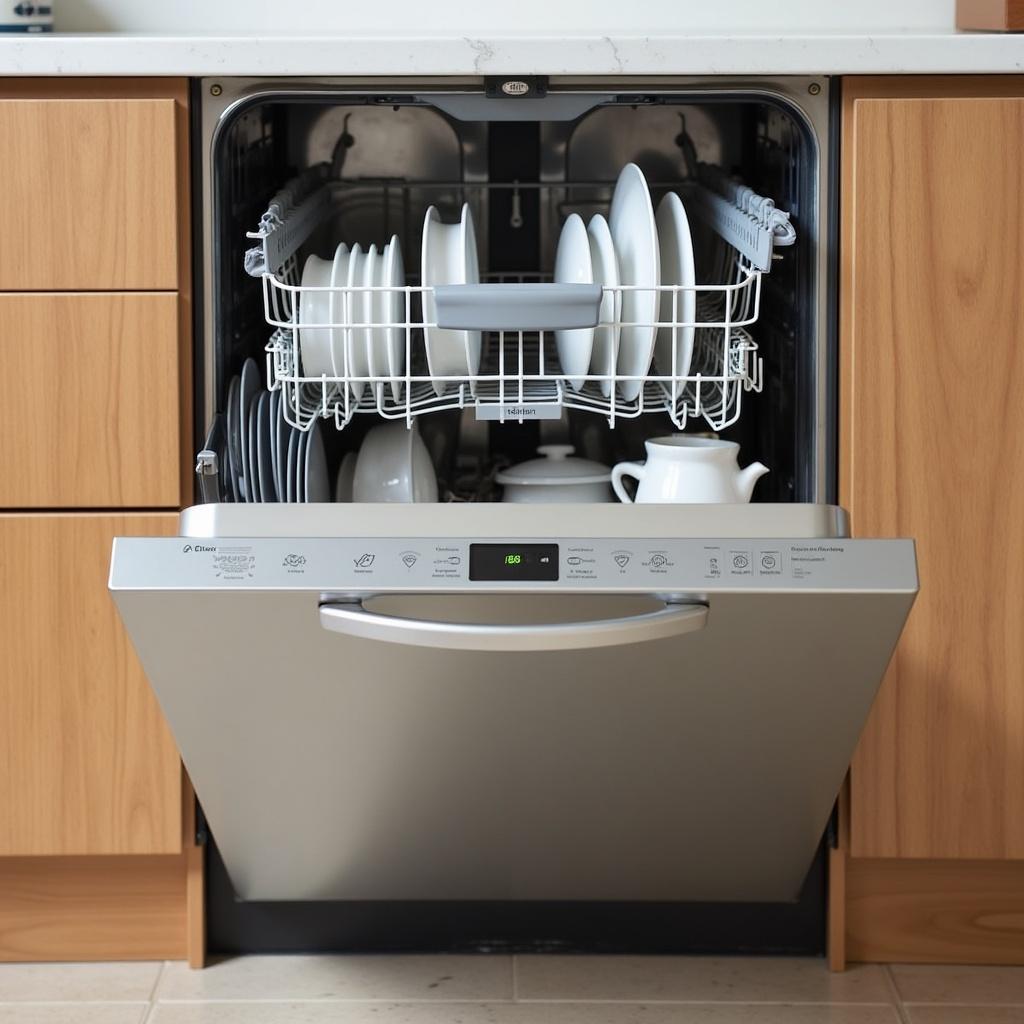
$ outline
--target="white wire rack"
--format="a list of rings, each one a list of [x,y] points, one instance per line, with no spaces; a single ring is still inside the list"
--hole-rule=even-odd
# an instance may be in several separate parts
[[[723,430],[740,416],[744,394],[762,390],[762,362],[750,330],[759,317],[762,271],[734,245],[734,231],[720,234],[713,272],[720,283],[682,286],[604,288],[597,300],[601,309],[621,307],[606,301],[609,292],[658,292],[653,307],[668,317],[655,321],[597,320],[571,327],[644,328],[639,335],[693,333],[692,357],[686,366],[678,365],[680,345],[671,343],[671,366],[652,364],[638,374],[621,373],[615,366],[591,367],[579,388],[573,386],[559,362],[554,329],[531,314],[510,329],[508,322],[490,323],[485,310],[478,322],[425,320],[424,308],[441,309],[438,292],[425,304],[426,286],[302,288],[297,248],[323,219],[338,183],[314,184],[312,194],[269,210],[252,236],[262,243],[247,256],[247,270],[262,279],[266,323],[273,329],[266,347],[268,387],[282,389],[284,414],[292,425],[306,431],[317,418],[331,419],[342,430],[358,413],[412,422],[413,417],[443,410],[475,408],[478,418],[512,422],[559,417],[566,407],[602,414],[610,423],[654,412],[667,413],[680,430],[692,417],[704,420],[712,430]],[[482,356],[476,373],[430,375],[424,332],[434,328],[480,331]],[[399,377],[351,373],[346,361],[352,331],[359,337],[391,330],[400,331],[405,372]],[[330,328],[334,375],[304,373],[303,332]],[[403,314],[395,320],[359,319],[351,311],[384,307],[384,302],[352,301],[371,292],[397,294]],[[335,319],[297,322],[304,295],[314,292],[335,292],[340,300],[319,305],[340,311]],[[510,286],[544,279],[539,274],[501,275],[484,279]],[[684,320],[680,312],[684,292],[696,292],[696,318]],[[771,224],[759,226],[761,252]],[[730,217],[745,216],[738,206],[730,208]]]

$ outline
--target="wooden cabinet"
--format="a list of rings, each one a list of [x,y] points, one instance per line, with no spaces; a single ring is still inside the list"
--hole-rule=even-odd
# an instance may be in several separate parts
[[[187,82],[179,79],[0,79],[0,164],[4,169],[4,233],[0,256],[0,434],[6,449],[0,464],[0,765],[0,960],[162,958],[202,959],[202,855],[194,840],[193,803],[177,751],[107,590],[111,541],[118,534],[172,534],[191,490],[191,300]]]
[[[178,299],[175,293],[0,293],[0,432],[8,454],[0,478],[0,508],[178,507],[181,500]]]
[[[924,861],[959,860],[966,872],[984,870],[985,861],[1024,859],[1024,534],[1020,513],[1024,499],[1024,78],[848,79],[843,82],[841,272],[840,501],[850,510],[854,535],[915,538],[922,587],[854,759],[850,774],[848,847],[860,889],[884,886],[885,869],[864,859],[921,860],[919,878],[953,877]],[[1019,921],[1004,936],[1024,956],[1024,934]],[[960,954],[946,948],[942,956],[971,960],[969,939],[959,934]],[[904,892],[912,885],[911,867],[896,865]],[[897,943],[892,958],[908,955]],[[1024,910],[1024,886],[1016,902]]]
[[[0,775],[0,805],[3,809],[0,855],[54,855],[179,853],[182,833],[181,770],[178,754],[106,587],[112,540],[115,535],[173,535],[177,528],[176,514],[55,514],[51,515],[0,515],[0,585],[5,596],[5,612],[0,618],[0,701],[4,717],[5,769]]]
[[[175,100],[168,98],[79,98],[67,96],[0,98],[0,167],[4,168],[4,243],[0,248],[0,290],[69,289],[176,289],[178,284]]]

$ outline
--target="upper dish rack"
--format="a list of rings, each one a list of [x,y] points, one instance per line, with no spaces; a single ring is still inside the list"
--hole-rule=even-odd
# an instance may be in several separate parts
[[[718,431],[739,418],[743,393],[761,390],[762,362],[748,328],[759,319],[762,274],[770,269],[774,248],[796,241],[787,213],[713,168],[700,164],[698,178],[676,186],[691,217],[712,229],[714,252],[698,251],[698,270],[717,283],[658,287],[659,320],[627,321],[600,316],[609,306],[608,297],[652,288],[549,284],[550,273],[489,273],[476,285],[423,286],[412,273],[401,286],[303,288],[297,250],[321,227],[343,221],[346,210],[371,206],[379,243],[394,230],[409,249],[418,242],[418,218],[431,202],[452,214],[465,201],[486,232],[488,207],[498,189],[510,193],[512,217],[518,215],[520,196],[535,191],[542,219],[555,226],[573,210],[596,212],[608,205],[614,182],[522,183],[411,182],[392,180],[328,181],[326,166],[313,167],[273,198],[251,238],[259,243],[246,253],[246,271],[261,279],[266,321],[273,330],[266,348],[269,388],[282,388],[285,416],[294,426],[306,430],[317,417],[332,418],[341,430],[357,412],[407,420],[427,412],[474,407],[478,418],[505,421],[558,418],[565,407],[602,413],[610,423],[650,412],[666,412],[680,430],[694,416]],[[644,373],[622,373],[613,364],[572,383],[559,363],[553,333],[558,330],[622,326],[693,332],[692,357],[679,367],[677,346],[673,344],[671,366],[650,365]],[[308,328],[342,332],[397,329],[404,352],[404,373],[399,376],[351,372],[346,360],[332,374],[304,375],[299,333]],[[477,372],[431,376],[426,363],[423,328],[481,332],[481,357]],[[332,292],[349,315],[308,319],[295,329],[303,294]],[[366,302],[371,295],[397,295],[398,316],[358,315],[364,304],[375,314],[382,304]],[[696,317],[684,319],[681,308],[685,291],[696,292]]]

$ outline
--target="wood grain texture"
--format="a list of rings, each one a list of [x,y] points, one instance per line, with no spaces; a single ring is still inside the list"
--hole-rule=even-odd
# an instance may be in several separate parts
[[[4,246],[0,246],[0,290],[176,289],[178,285],[178,230],[175,101],[169,98],[0,98],[0,166],[5,168]]]
[[[7,453],[0,476],[0,506],[8,508],[127,507],[178,508],[181,498],[181,467],[178,298],[173,293],[30,293],[0,295],[0,357],[5,371],[0,377],[0,431]]]
[[[847,899],[846,876],[849,853],[849,777],[847,776],[840,790],[837,802],[837,826],[836,847],[829,850],[828,868],[826,953],[830,970],[836,972],[845,971],[847,964],[846,925],[846,907]]]
[[[186,951],[185,857],[181,856],[0,858],[0,961],[78,961],[183,959]]]
[[[0,856],[173,853],[182,851],[182,783],[179,756],[107,589],[111,546],[114,535],[175,535],[178,526],[176,514],[0,515],[0,592],[3,596],[0,630],[0,730],[4,740],[0,778]]]
[[[193,505],[196,480],[194,469],[196,453],[200,447],[194,436],[193,406],[194,374],[192,263],[192,235],[191,159],[187,81],[171,82],[175,87],[175,122],[177,165],[176,184],[178,279],[178,348],[179,410],[180,476],[179,501],[182,506]]]
[[[851,766],[851,856],[855,857],[1024,859],[1024,539],[1019,510],[1024,502],[1024,209],[1021,186],[1024,144],[1024,78],[938,80],[931,98],[931,80],[844,80],[841,289],[840,500],[851,512],[854,535],[915,538],[922,588]]]
[[[1024,964],[1024,863],[1005,861],[929,861],[851,858],[847,865],[847,951],[850,961],[973,964]]]
[[[956,28],[964,30],[1017,31],[1024,29],[1024,0],[957,0],[956,11]]]
[[[182,842],[185,860],[186,888],[185,894],[186,906],[186,958],[190,967],[197,969],[205,966],[207,953],[205,907],[205,848],[196,843],[196,797],[190,781],[183,768],[183,795],[184,825]]]
[[[846,881],[847,851],[843,849],[830,849],[828,860],[828,882],[826,952],[829,970],[835,972],[845,971],[847,964],[846,928],[846,908],[847,894]]]

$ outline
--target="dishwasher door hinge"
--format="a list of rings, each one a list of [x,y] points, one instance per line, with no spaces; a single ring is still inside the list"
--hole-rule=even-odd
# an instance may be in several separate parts
[[[220,501],[220,494],[219,475],[223,467],[220,466],[217,452],[209,449],[204,449],[197,454],[195,471],[199,481],[200,497],[203,504],[214,503]]]
[[[207,822],[205,815],[199,802],[195,799],[195,825],[194,846],[204,846],[208,843],[209,834]]]
[[[839,845],[839,805],[837,800],[834,805],[827,824],[825,834],[827,845],[829,849],[837,849]]]

